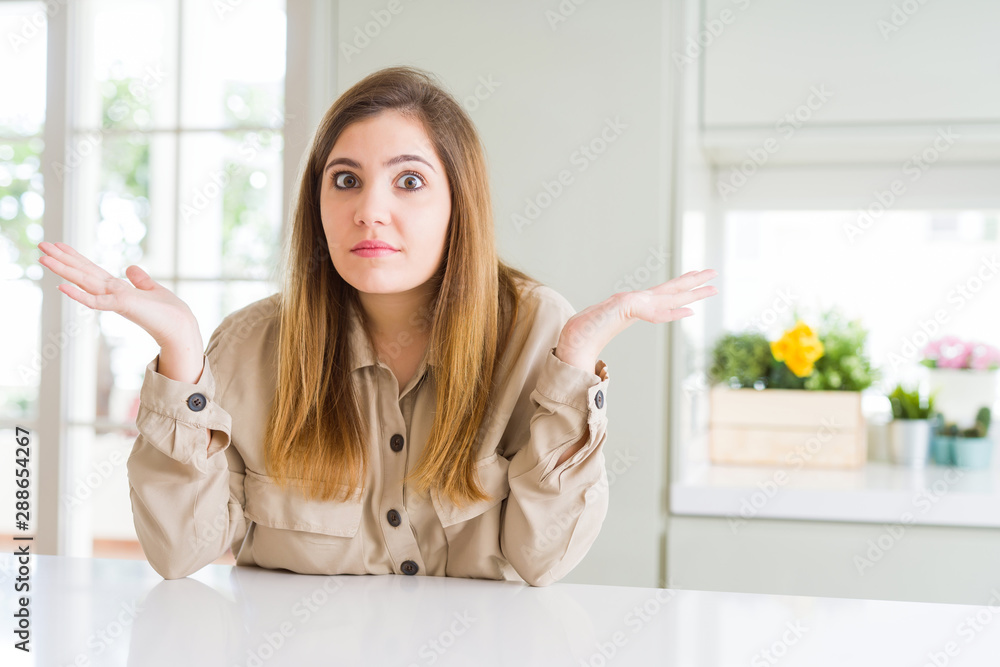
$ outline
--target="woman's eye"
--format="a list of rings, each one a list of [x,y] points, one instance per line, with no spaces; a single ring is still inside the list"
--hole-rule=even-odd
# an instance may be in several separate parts
[[[401,176],[397,183],[401,187],[408,190],[416,190],[423,186],[422,178],[416,174],[412,173],[408,173]]]
[[[335,175],[334,180],[337,187],[342,188],[351,188],[356,187],[357,181],[356,177],[349,172],[340,172]]]

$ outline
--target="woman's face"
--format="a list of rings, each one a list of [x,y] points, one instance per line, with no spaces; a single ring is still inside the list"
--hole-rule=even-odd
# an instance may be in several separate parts
[[[430,279],[441,262],[451,210],[450,190],[445,171],[420,121],[390,110],[351,125],[344,129],[327,157],[320,196],[320,213],[333,264],[340,275],[359,291],[369,293],[398,293],[418,287]],[[387,251],[361,250],[357,245],[373,240],[384,242],[393,248]]]

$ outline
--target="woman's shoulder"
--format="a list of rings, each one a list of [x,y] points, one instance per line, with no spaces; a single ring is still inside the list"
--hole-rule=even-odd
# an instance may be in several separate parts
[[[577,312],[566,297],[555,289],[538,281],[528,282],[518,280],[518,285],[522,303],[526,304],[528,312],[533,312],[536,318],[540,317],[545,318],[559,320],[564,323]]]

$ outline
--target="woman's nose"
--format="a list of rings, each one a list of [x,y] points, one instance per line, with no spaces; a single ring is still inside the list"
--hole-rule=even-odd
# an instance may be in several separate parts
[[[363,186],[356,201],[355,222],[362,225],[387,224],[390,220],[390,203],[391,193],[385,186],[367,184]]]

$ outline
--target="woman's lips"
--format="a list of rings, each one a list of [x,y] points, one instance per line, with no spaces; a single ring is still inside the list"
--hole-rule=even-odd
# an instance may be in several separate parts
[[[371,258],[387,256],[398,252],[397,250],[383,247],[381,248],[366,247],[368,248],[360,248],[351,251],[352,253],[361,257]]]

